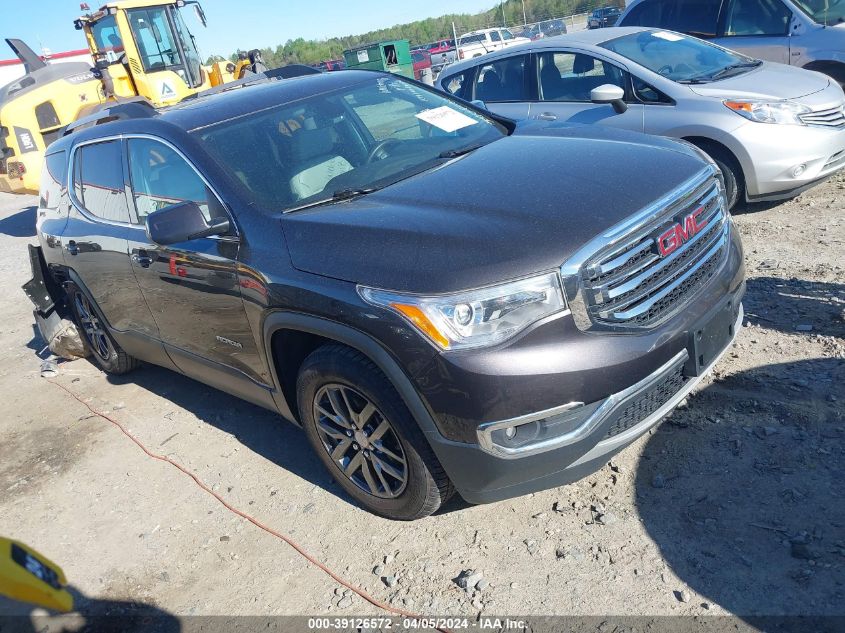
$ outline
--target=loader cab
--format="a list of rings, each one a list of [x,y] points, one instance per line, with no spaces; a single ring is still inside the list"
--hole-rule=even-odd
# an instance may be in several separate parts
[[[209,76],[202,66],[202,61],[195,40],[184,19],[183,10],[192,5],[201,23],[205,24],[205,16],[199,4],[188,0],[126,0],[108,4],[96,12],[79,18],[75,23],[78,28],[84,31],[97,67],[106,73],[113,86],[113,92],[115,97],[144,96],[156,105],[165,105],[174,103],[201,90],[211,87]]]

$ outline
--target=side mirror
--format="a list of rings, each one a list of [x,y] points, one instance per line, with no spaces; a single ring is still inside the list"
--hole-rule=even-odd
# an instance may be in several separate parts
[[[471,100],[471,104],[478,108],[485,110],[487,110],[487,108],[485,102],[481,100]]]
[[[155,211],[146,217],[146,232],[151,241],[157,244],[166,245],[227,233],[230,229],[230,221],[225,218],[216,218],[211,223],[207,222],[198,205],[193,200]]]
[[[622,114],[627,111],[628,107],[624,100],[625,93],[623,89],[613,84],[605,84],[594,88],[591,92],[591,102],[598,104],[611,104],[618,114]]]

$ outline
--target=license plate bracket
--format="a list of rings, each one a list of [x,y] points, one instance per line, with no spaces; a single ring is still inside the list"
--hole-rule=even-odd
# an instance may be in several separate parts
[[[738,302],[729,301],[722,306],[714,313],[710,314],[688,332],[689,337],[688,346],[689,358],[684,368],[684,375],[691,377],[701,376],[733,338],[735,333],[736,321],[738,314]]]

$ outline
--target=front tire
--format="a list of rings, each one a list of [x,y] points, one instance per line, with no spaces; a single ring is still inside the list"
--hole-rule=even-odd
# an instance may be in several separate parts
[[[338,345],[327,345],[316,350],[302,364],[297,383],[298,407],[301,421],[310,444],[320,460],[345,491],[359,504],[375,514],[394,520],[414,520],[433,514],[453,493],[453,487],[412,415],[388,379],[368,358],[353,349]]]
[[[99,367],[105,372],[112,375],[124,375],[139,367],[139,361],[125,352],[109,333],[99,309],[76,284],[69,282],[65,287],[67,298],[73,313],[74,319],[81,333],[83,341],[90,352],[90,356]]]

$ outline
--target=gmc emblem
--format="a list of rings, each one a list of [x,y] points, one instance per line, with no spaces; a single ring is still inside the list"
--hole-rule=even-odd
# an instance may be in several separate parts
[[[704,211],[704,207],[699,207],[698,209],[684,218],[682,222],[677,223],[668,229],[657,238],[657,244],[659,252],[662,257],[666,257],[675,251],[682,245],[705,228],[708,221],[699,224],[699,217]]]

